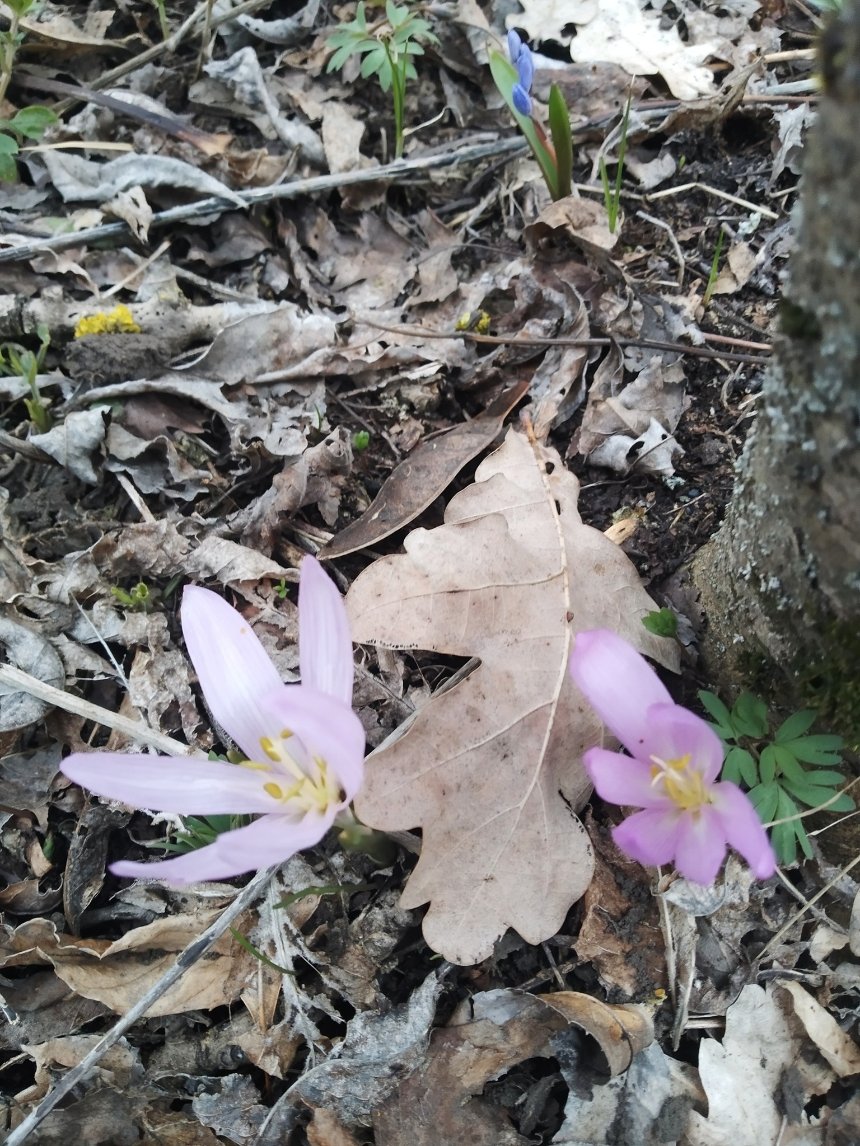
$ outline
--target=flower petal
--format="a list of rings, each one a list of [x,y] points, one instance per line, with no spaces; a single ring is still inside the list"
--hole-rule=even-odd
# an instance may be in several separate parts
[[[776,858],[765,829],[751,801],[735,784],[725,782],[714,785],[712,798],[721,820],[722,829],[728,842],[747,862],[756,878],[766,879],[773,875],[776,869]]]
[[[353,649],[346,609],[338,589],[315,558],[306,555],[301,563],[299,594],[299,657],[302,682],[321,692],[327,693],[350,705],[352,700],[354,672]]]
[[[531,91],[534,73],[534,62],[532,52],[528,46],[524,44],[517,60],[517,66],[519,81],[526,93]]]
[[[514,28],[508,29],[507,38],[508,51],[511,62],[515,64],[524,45],[519,35]]]
[[[630,857],[645,865],[656,866],[668,863],[673,859],[682,827],[682,813],[675,806],[648,809],[633,814],[612,830],[613,838],[617,846]]]
[[[699,772],[708,786],[715,781],[723,765],[725,750],[721,741],[704,720],[684,707],[672,703],[652,705],[648,712],[648,728],[643,740],[643,749],[649,759],[653,756],[665,761],[691,756],[690,767]]]
[[[198,676],[204,696],[214,718],[250,759],[259,757],[259,739],[269,733],[260,704],[260,698],[282,686],[282,681],[271,660],[246,620],[217,594],[200,587],[188,586],[184,591],[181,614],[183,632],[188,652]]]
[[[648,710],[654,705],[671,703],[671,697],[654,671],[633,647],[610,630],[591,630],[577,633],[570,661],[570,671],[573,679],[605,725],[633,756],[643,758],[643,745],[649,730]]]
[[[336,812],[334,808],[324,814],[310,814],[297,821],[282,815],[267,815],[245,827],[223,833],[211,845],[177,857],[152,863],[124,861],[111,865],[110,869],[115,875],[127,878],[156,879],[179,886],[199,881],[226,879],[279,864],[299,851],[318,842],[333,823]]]
[[[675,857],[675,864],[678,871],[689,880],[705,886],[711,885],[716,878],[726,854],[726,838],[719,812],[712,806],[702,807],[695,815],[688,813],[683,814]]]
[[[282,687],[264,699],[262,705],[267,726],[273,739],[277,740],[285,729],[298,738],[309,754],[322,758],[333,771],[345,793],[345,802],[349,802],[360,788],[364,775],[365,734],[360,721],[350,706],[330,695],[300,684]]]
[[[532,111],[532,100],[526,89],[519,82],[513,85],[511,96],[513,105],[518,113],[525,116],[531,115]]]
[[[214,814],[268,813],[283,807],[263,791],[262,773],[231,764],[192,758],[175,758],[102,752],[72,754],[61,762],[61,771],[76,783],[100,795],[135,807],[182,814],[208,815]]]
[[[312,846],[320,841],[332,825],[338,809],[333,805],[323,813],[309,813],[298,820],[283,816],[265,816],[249,825],[223,834],[214,843],[218,857],[226,864],[233,863],[237,872],[262,869],[284,861],[299,851]]]
[[[599,748],[591,748],[583,755],[583,763],[599,796],[610,803],[640,807],[665,807],[669,802],[664,792],[652,784],[652,768],[643,762],[624,755]]]

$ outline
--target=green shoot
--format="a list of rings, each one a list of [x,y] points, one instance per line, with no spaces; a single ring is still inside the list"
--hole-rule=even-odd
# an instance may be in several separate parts
[[[518,80],[518,73],[516,67],[498,51],[492,50],[489,54],[489,63],[494,82],[526,139],[537,161],[548,190],[554,201],[560,198],[557,158],[543,128],[531,116],[520,113],[515,106],[513,100],[513,89]]]
[[[370,433],[364,429],[356,432],[352,435],[352,447],[357,452],[361,452],[367,449],[370,443]]]
[[[632,96],[628,96],[627,102],[621,124],[621,131],[614,186],[610,185],[606,162],[603,156],[600,160],[600,172],[604,195],[604,202],[607,213],[610,232],[614,234],[616,229],[620,210],[621,189],[627,145],[629,118]]]
[[[676,614],[670,608],[663,608],[649,612],[642,619],[642,623],[646,630],[655,635],[673,638],[677,635],[678,621]]]
[[[141,581],[134,585],[129,592],[117,586],[111,586],[111,592],[118,602],[130,611],[148,613],[154,602],[154,595],[146,584]]]
[[[17,178],[17,168],[16,157],[19,152],[19,138],[39,140],[47,127],[57,121],[57,116],[48,108],[35,105],[20,109],[10,120],[0,119],[0,182],[14,182]],[[9,30],[0,31],[0,103],[4,101],[12,76],[17,49],[24,38],[20,29],[20,21],[32,7],[35,0],[8,0],[7,6],[11,12]]]
[[[50,343],[50,332],[45,324],[38,324],[37,331],[40,341],[39,350],[35,353],[15,343],[8,343],[0,348],[0,370],[5,369],[7,362],[13,373],[18,374],[28,386],[32,397],[23,399],[31,421],[39,433],[47,433],[51,428],[53,423],[49,410],[49,404],[42,399],[38,387],[38,375],[44,363],[45,356]]]
[[[285,975],[290,977],[294,977],[294,972],[281,966],[273,961],[248,940],[244,935],[235,928],[230,926],[229,930],[236,941],[255,958],[261,963],[280,974]]]
[[[165,0],[152,0],[156,8],[163,40],[167,40],[170,34],[170,30],[166,12]]]
[[[832,766],[841,764],[842,738],[833,734],[808,734],[817,717],[813,710],[802,710],[791,715],[772,732],[766,704],[749,692],[740,694],[731,710],[714,694],[703,690],[697,695],[713,720],[712,726],[725,745],[726,754],[721,777],[748,790],[750,798],[763,822],[772,824],[771,840],[779,862],[787,865],[795,862],[798,846],[807,859],[813,854],[800,809],[826,808],[834,812],[849,812],[854,806],[853,798],[837,790],[845,781],[844,776]]]
[[[725,232],[721,227],[717,240],[712,261],[708,280],[703,298],[703,307],[707,307],[709,303],[715,287],[718,276],[719,266],[719,262],[722,250]]]
[[[404,138],[404,112],[407,81],[418,79],[412,58],[425,54],[421,43],[438,43],[438,39],[432,31],[427,21],[410,13],[407,5],[399,6],[391,0],[386,0],[385,9],[386,19],[371,26],[367,24],[364,0],[359,1],[354,20],[341,28],[329,37],[328,44],[334,51],[328,62],[327,71],[340,70],[353,55],[363,56],[360,69],[361,76],[366,79],[376,74],[383,94],[391,90],[395,124],[395,158],[402,158]]]

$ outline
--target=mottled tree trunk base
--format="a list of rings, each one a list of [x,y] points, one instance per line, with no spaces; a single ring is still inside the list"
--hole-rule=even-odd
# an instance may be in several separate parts
[[[734,496],[720,531],[695,557],[690,570],[708,623],[701,646],[706,670],[715,680],[784,696],[786,705],[815,704],[850,741],[860,745],[860,0],[853,0],[823,39],[821,68],[826,92],[806,149],[804,179],[798,218],[798,246],[791,259],[790,279],[781,308],[776,360],[765,379],[756,422],[740,463]]]

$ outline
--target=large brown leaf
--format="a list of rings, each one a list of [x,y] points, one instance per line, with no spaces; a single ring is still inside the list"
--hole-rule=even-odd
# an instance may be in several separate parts
[[[559,930],[569,906],[583,894],[592,876],[593,858],[589,840],[576,814],[591,790],[581,762],[584,749],[603,742],[602,726],[573,685],[566,669],[574,633],[597,627],[611,628],[669,667],[678,667],[675,645],[644,630],[640,618],[654,608],[627,556],[600,532],[583,524],[577,510],[578,482],[553,451],[511,430],[502,447],[477,468],[475,483],[453,497],[440,528],[414,531],[405,539],[406,554],[380,560],[358,577],[347,598],[354,639],[361,643],[417,648],[481,659],[480,667],[454,688],[435,696],[420,710],[405,735],[370,755],[367,782],[356,803],[361,820],[381,830],[423,829],[422,856],[402,896],[405,908],[431,903],[423,925],[426,942],[453,962],[467,964],[486,958],[503,930],[513,926],[528,942],[539,943]]]

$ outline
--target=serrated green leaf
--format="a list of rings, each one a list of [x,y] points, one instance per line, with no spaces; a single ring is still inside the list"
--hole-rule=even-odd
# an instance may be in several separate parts
[[[770,783],[775,779],[777,772],[777,763],[773,745],[768,745],[761,751],[759,762],[759,772],[763,783]]]
[[[50,109],[40,105],[35,105],[21,108],[10,121],[10,125],[14,131],[32,140],[39,140],[42,136],[47,127],[57,123],[59,117]]]
[[[722,771],[721,778],[738,784],[742,784],[747,788],[752,788],[759,783],[759,771],[755,760],[748,751],[738,746],[731,747],[726,755]]]
[[[769,784],[760,784],[750,790],[749,797],[763,823],[767,823],[776,818],[776,813],[780,795],[780,788],[774,783]]]
[[[737,699],[731,711],[731,724],[740,734],[756,738],[760,738],[766,735],[768,730],[767,707],[763,701],[749,692],[743,692]]]
[[[825,734],[818,734],[797,738],[783,743],[782,747],[790,751],[798,760],[813,764],[835,764],[841,761],[841,750],[845,744],[841,736]]]
[[[815,721],[817,714],[815,710],[801,710],[788,717],[779,727],[774,735],[774,743],[779,744],[795,739],[805,734]]]
[[[698,696],[700,701],[705,709],[715,720],[719,735],[725,738],[734,739],[731,721],[731,714],[725,704],[713,693],[707,690],[698,690]]]

